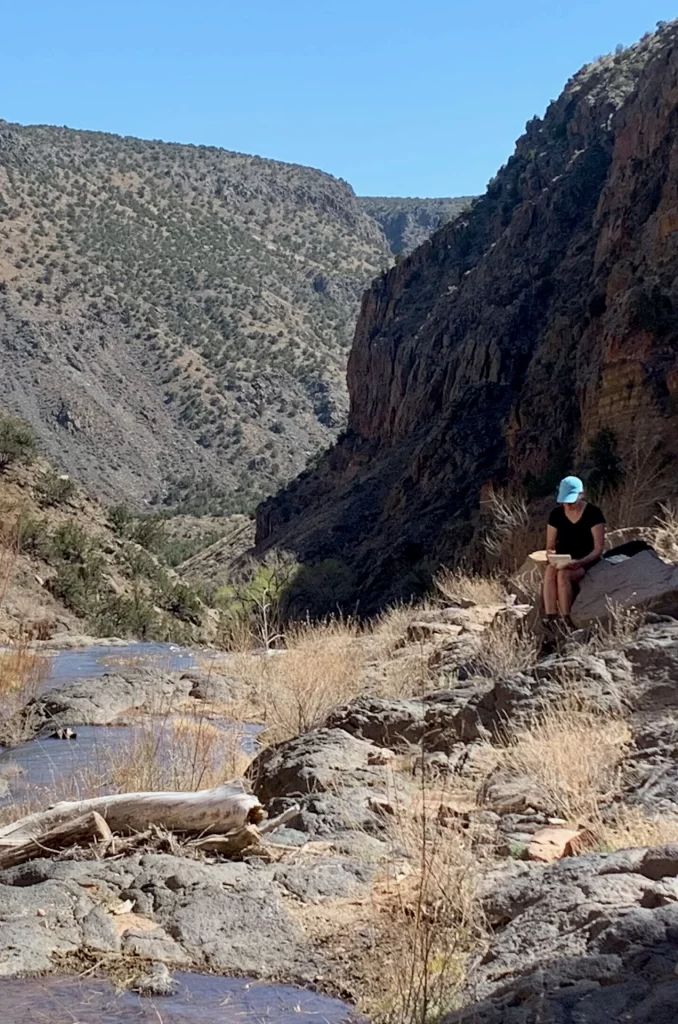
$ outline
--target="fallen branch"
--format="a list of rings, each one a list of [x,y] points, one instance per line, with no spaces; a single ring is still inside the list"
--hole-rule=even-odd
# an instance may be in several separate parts
[[[81,845],[89,845],[94,840],[110,842],[112,835],[111,829],[101,815],[95,811],[91,811],[62,823],[42,833],[39,838],[27,838],[19,845],[10,846],[0,850],[0,870],[16,866],[34,858],[49,855],[70,846]]]
[[[267,815],[256,797],[245,792],[241,783],[230,782],[210,790],[194,792],[143,792],[115,795],[72,802],[61,802],[46,811],[35,813],[0,829],[0,850],[20,846],[30,839],[39,839],[41,843],[50,831],[83,815],[95,812],[105,820],[111,832],[126,834],[145,831],[151,824],[176,832],[193,832],[205,835],[226,833],[250,824],[257,824]]]
[[[261,838],[259,830],[254,825],[246,825],[225,835],[209,835],[192,841],[188,844],[190,848],[206,852],[212,852],[227,856],[231,856],[250,848],[261,847]]]

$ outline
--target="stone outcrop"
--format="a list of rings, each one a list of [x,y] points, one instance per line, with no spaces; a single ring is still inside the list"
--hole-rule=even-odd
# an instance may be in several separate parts
[[[476,994],[465,1008],[445,1017],[445,1024],[530,1024],[536,1021],[575,1021],[579,1024],[674,1024],[678,989],[675,966],[678,958],[678,846],[649,849],[636,849],[564,860],[546,869],[517,863],[510,871],[488,880],[484,905],[494,933],[488,951],[476,970],[471,990]]]
[[[626,610],[632,608],[646,609],[659,614],[678,615],[678,565],[663,561],[653,551],[645,550],[619,563],[613,563],[604,558],[589,570],[581,585],[572,609],[572,619],[576,626],[584,626],[596,621],[607,621],[616,609]]]
[[[375,282],[364,298],[349,363],[350,416],[347,432],[316,466],[258,509],[257,542],[261,550],[277,545],[294,551],[307,563],[340,563],[353,583],[349,602],[366,610],[426,587],[435,564],[455,556],[478,536],[480,498],[487,483],[530,481],[532,492],[550,494],[561,471],[584,467],[591,442],[602,429],[612,431],[622,452],[640,441],[646,449],[660,443],[670,457],[678,454],[678,250],[678,187],[673,169],[678,158],[678,26],[673,22],[629,49],[583,68],[543,116],[530,121],[512,156],[472,207]]]

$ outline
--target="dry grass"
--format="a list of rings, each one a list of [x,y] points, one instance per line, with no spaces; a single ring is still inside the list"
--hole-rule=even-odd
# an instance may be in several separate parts
[[[661,514],[656,517],[656,526],[652,531],[652,544],[661,556],[672,562],[678,562],[678,505],[660,505]]]
[[[585,653],[593,653],[622,647],[634,639],[638,630],[645,620],[645,614],[642,608],[625,607],[608,603],[608,617],[603,621],[597,622],[592,626],[586,639],[581,641],[570,641],[570,644]]]
[[[106,787],[117,792],[156,791],[192,791],[213,787],[228,780],[242,776],[252,758],[245,748],[247,733],[244,727],[235,722],[232,726],[219,727],[199,712],[145,722],[136,727],[130,744],[123,749],[111,749],[102,757],[103,781]]]
[[[219,647],[225,651],[236,654],[246,654],[251,652],[261,645],[260,640],[252,625],[250,617],[238,614],[234,614],[229,616],[223,615],[219,624],[218,641]]]
[[[0,651],[0,743],[8,743],[19,738],[14,736],[8,724],[17,711],[37,692],[49,674],[50,665],[48,658],[31,650],[27,640],[23,639],[10,645]],[[0,548],[0,609],[6,597],[16,565],[19,547],[11,542]]]
[[[522,621],[509,616],[498,615],[484,632],[480,651],[475,661],[478,673],[492,678],[504,676],[528,670],[535,665],[539,651],[539,641],[536,635],[524,626]]]
[[[635,847],[653,846],[678,842],[678,818],[674,816],[648,816],[641,808],[622,805],[615,809],[614,819],[596,824],[592,831],[596,838],[598,849],[613,850]]]
[[[391,835],[393,852],[375,885],[372,903],[372,948],[368,954],[370,963],[378,974],[361,1007],[379,1024],[427,1024],[458,1005],[459,997],[466,980],[469,957],[481,948],[485,940],[486,929],[478,895],[479,865],[472,852],[468,836],[454,823],[442,824],[435,813],[429,814],[426,809],[431,803],[423,783],[419,807],[424,811],[414,816],[401,811],[396,815]]]
[[[303,624],[292,627],[285,636],[286,647],[282,650],[256,656],[241,656],[229,662],[229,672],[245,682],[248,690],[249,717],[254,717],[265,725],[267,742],[277,742],[317,727],[335,707],[347,702],[363,690],[362,675],[366,658],[365,648],[359,641],[359,628],[350,621],[336,619],[317,624]]]
[[[490,488],[480,503],[486,525],[483,540],[483,546],[495,564],[510,572],[518,568],[535,546],[535,525],[530,515],[526,495],[514,490]],[[543,532],[543,527],[539,526],[539,533]]]
[[[505,586],[498,576],[490,574],[486,575],[467,572],[461,569],[452,569],[442,568],[435,576],[433,581],[436,588],[445,599],[453,604],[494,605],[501,605],[507,600],[508,592]]]
[[[390,656],[382,659],[365,675],[365,683],[370,692],[379,696],[399,698],[422,697],[438,685],[439,675],[432,663],[436,661],[436,648],[423,642],[408,644]]]
[[[574,825],[598,819],[600,806],[607,801],[618,787],[620,757],[632,737],[628,725],[621,719],[587,711],[573,703],[569,706],[550,708],[530,727],[521,732],[507,744],[501,766],[502,772],[511,777],[525,779],[541,794],[544,806],[550,813],[566,819]]]
[[[386,609],[371,623],[370,634],[384,655],[388,655],[401,646],[407,633],[407,629],[420,610],[428,606],[423,603],[415,605],[411,604],[398,603]]]
[[[646,525],[652,521],[658,505],[666,494],[671,492],[667,470],[667,458],[655,437],[647,431],[641,431],[634,438],[627,450],[622,453],[623,478],[619,485],[604,495],[604,504],[607,521],[611,529]]]

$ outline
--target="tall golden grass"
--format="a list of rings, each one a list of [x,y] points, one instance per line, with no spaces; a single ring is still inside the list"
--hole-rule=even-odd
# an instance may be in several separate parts
[[[504,748],[500,762],[502,774],[519,779],[526,779],[541,796],[543,806],[552,814],[564,818],[573,825],[599,819],[601,804],[608,802],[617,791],[619,783],[619,763],[624,750],[631,740],[630,728],[621,718],[592,712],[582,708],[573,701],[563,706],[549,708],[529,727],[519,732]]]
[[[670,561],[678,562],[678,505],[672,504],[665,504],[660,506],[660,512],[655,521],[656,525],[651,532],[652,541],[653,545],[660,555]]]
[[[131,742],[122,749],[114,747],[105,752],[100,761],[98,788],[102,786],[117,792],[160,791],[192,791],[216,786],[226,781],[242,776],[253,756],[245,751],[246,728],[238,723],[224,723],[217,725],[202,712],[197,711],[181,715],[169,714],[162,718],[149,719],[134,727]]]
[[[527,670],[535,665],[539,651],[539,639],[522,621],[508,615],[498,615],[485,630],[476,663],[478,674],[485,675],[490,678],[500,677]]]
[[[454,569],[442,568],[436,574],[433,581],[435,588],[445,599],[453,604],[494,605],[502,605],[509,594],[505,586],[497,574],[484,574],[469,572],[459,568]]]
[[[229,662],[229,672],[243,681],[247,688],[247,700],[251,714],[265,725],[267,742],[277,742],[319,726],[333,708],[350,700],[363,690],[362,672],[365,662],[365,654],[359,642],[359,627],[349,620],[335,619],[319,624],[303,624],[292,626],[285,635],[285,648],[256,656],[239,656]]]
[[[23,638],[18,641],[9,641],[6,647],[0,649],[0,743],[8,743],[19,737],[14,736],[13,716],[29,699],[37,693],[49,674],[50,667],[48,658],[32,649],[27,639]],[[10,529],[3,537],[3,542],[0,546],[0,612],[3,608],[16,567],[18,555],[18,542],[15,530]]]

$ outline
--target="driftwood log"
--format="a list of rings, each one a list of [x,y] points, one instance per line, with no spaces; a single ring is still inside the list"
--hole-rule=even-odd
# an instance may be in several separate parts
[[[30,815],[0,829],[0,854],[8,848],[23,846],[27,841],[39,839],[41,843],[51,831],[85,815],[95,812],[103,818],[111,832],[126,834],[143,831],[153,824],[172,832],[222,835],[250,824],[257,824],[267,816],[256,797],[247,793],[240,782],[230,782],[213,789],[194,792],[143,792],[115,795],[72,802],[59,802],[48,810]]]
[[[61,823],[42,833],[39,838],[26,838],[21,844],[0,848],[0,870],[16,866],[37,857],[46,856],[74,845],[88,845],[97,840],[107,842],[112,839],[112,832],[105,820],[95,810]]]

